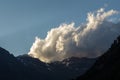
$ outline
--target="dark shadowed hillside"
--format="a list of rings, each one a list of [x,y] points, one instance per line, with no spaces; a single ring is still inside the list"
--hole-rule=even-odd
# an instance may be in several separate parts
[[[0,48],[0,80],[34,80],[35,79],[40,80],[44,80],[47,78],[41,74],[39,74],[39,72],[35,70],[28,66],[25,66],[24,64],[11,54],[9,52],[2,48]]]
[[[90,70],[89,70],[83,75],[77,78],[76,80],[120,80],[120,35],[114,42],[106,53],[99,58]]]
[[[21,80],[21,79],[25,80],[25,78],[26,80],[25,75],[23,75],[25,71],[25,69],[22,63],[17,60],[12,54],[9,54],[9,52],[2,48],[0,48],[0,80],[11,80],[9,79],[14,80]]]
[[[59,62],[48,63],[44,63],[35,58],[33,58],[27,55],[23,55],[21,56],[15,57],[7,51],[5,49],[1,48],[0,49],[0,80],[64,80],[72,78],[78,76],[78,74],[81,75],[92,66],[96,59],[82,58],[78,58],[74,57],[66,59],[60,62],[58,61]]]
[[[82,58],[78,58],[74,57],[66,59],[60,62],[59,61],[57,62],[48,63],[44,63],[40,61],[37,59],[31,57],[27,55],[25,55],[17,57],[18,59],[19,60],[27,67],[31,69],[31,71],[37,71],[39,73],[35,75],[37,75],[46,77],[46,80],[50,80],[48,79],[55,80],[63,80],[70,79],[70,78],[78,76],[79,73],[81,75],[92,66],[96,59]],[[35,72],[31,72],[33,73]]]

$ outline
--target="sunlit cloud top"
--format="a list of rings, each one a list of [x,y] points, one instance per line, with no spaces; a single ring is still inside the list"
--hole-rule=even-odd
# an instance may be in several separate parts
[[[50,62],[57,61],[61,61],[67,58],[74,57],[96,57],[100,55],[107,50],[112,42],[115,38],[115,37],[119,35],[120,31],[120,26],[116,26],[116,24],[107,20],[108,17],[114,15],[114,14],[118,14],[118,11],[114,10],[105,11],[105,9],[104,8],[100,8],[100,9],[94,12],[89,12],[87,16],[87,21],[85,25],[81,25],[77,27],[76,27],[74,22],[70,24],[66,24],[66,23],[60,25],[59,27],[53,28],[50,31],[49,30],[45,39],[41,39],[37,37],[36,37],[35,41],[32,46],[29,53],[28,54],[33,57],[40,59],[41,61],[49,63]]]

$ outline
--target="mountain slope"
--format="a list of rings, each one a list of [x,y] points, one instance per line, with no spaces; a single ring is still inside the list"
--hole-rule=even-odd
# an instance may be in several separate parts
[[[78,74],[82,74],[92,66],[96,59],[82,58],[78,58],[74,57],[67,59],[64,60],[60,62],[58,61],[59,62],[48,63],[44,63],[35,58],[33,58],[27,55],[23,55],[21,56],[15,57],[6,50],[2,48],[0,48],[0,80],[64,80],[72,78],[78,76]]]
[[[32,80],[36,79],[41,80],[45,80],[45,78],[43,77],[39,77],[41,76],[37,74],[40,74],[36,72],[38,71],[31,70],[31,68],[27,67],[15,57],[6,50],[0,47],[0,80]]]
[[[77,80],[120,80],[120,36],[116,39],[118,40],[115,40],[113,44],[112,44],[110,49],[96,61],[92,68],[89,70],[83,75],[76,79]]]
[[[22,79],[25,80],[26,79],[24,75],[20,75],[23,74],[25,69],[23,67],[22,63],[17,60],[14,56],[4,49],[0,47],[0,80],[7,80],[11,79],[16,80],[14,79],[18,80]]]
[[[50,80],[48,79],[56,80],[61,80],[72,79],[70,78],[78,76],[78,74],[82,74],[81,75],[92,66],[96,59],[82,58],[78,58],[74,57],[67,59],[64,60],[60,62],[58,61],[59,62],[48,63],[44,63],[40,61],[37,59],[31,57],[27,55],[25,55],[17,57],[24,65],[32,69],[33,70],[38,72],[40,76],[42,73],[42,76],[48,77],[49,78],[45,80]]]

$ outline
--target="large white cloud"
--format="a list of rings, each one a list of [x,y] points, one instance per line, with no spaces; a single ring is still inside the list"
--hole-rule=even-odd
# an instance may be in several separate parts
[[[67,24],[63,24],[56,28],[51,29],[48,33],[45,39],[41,39],[37,37],[36,37],[35,41],[32,46],[29,53],[28,54],[33,57],[38,58],[42,61],[45,62],[61,61],[62,60],[66,58],[73,57],[96,57],[102,54],[108,48],[115,38],[119,35],[120,31],[120,25],[112,22],[108,22],[107,19],[110,16],[114,14],[117,14],[118,12],[114,10],[110,10],[105,12],[104,8],[102,8],[95,12],[92,12],[88,13],[87,19],[87,23],[84,25],[80,25],[79,27],[75,27],[74,24],[75,23]]]

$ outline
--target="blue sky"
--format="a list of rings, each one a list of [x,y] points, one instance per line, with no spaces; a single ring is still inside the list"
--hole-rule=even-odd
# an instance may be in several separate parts
[[[119,7],[120,0],[0,0],[0,46],[8,50],[15,55],[19,55],[23,54],[28,53],[30,48],[32,45],[34,41],[36,36],[40,37],[41,38],[45,38],[45,37],[50,29],[54,27],[58,27],[61,23],[69,23],[74,22],[77,24],[75,25],[80,25],[82,23],[86,21],[86,14],[91,11],[94,11],[102,7],[104,7],[107,9],[105,10],[114,9],[120,11],[120,5]]]

